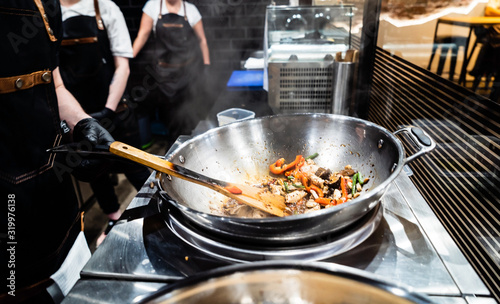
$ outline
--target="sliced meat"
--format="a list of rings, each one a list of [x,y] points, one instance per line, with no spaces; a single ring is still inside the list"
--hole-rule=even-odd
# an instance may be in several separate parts
[[[224,203],[223,207],[223,211],[225,215],[238,217],[253,218],[260,218],[269,217],[268,214],[260,210],[247,205],[241,204],[234,199],[230,199]]]
[[[269,186],[271,193],[278,195],[282,195],[284,194],[282,186],[278,184],[270,184]]]
[[[301,172],[304,173],[305,176],[309,178],[311,175],[315,175],[315,172],[318,170],[319,166],[312,164],[307,164],[303,166],[300,169]]]
[[[324,187],[324,183],[325,183],[324,179],[321,178],[315,175],[311,175],[309,178],[312,183],[313,184],[317,186],[321,189]]]
[[[325,180],[329,179],[330,175],[331,175],[331,171],[328,169],[324,169],[326,168],[319,167],[317,171],[316,170],[315,175]]]
[[[357,172],[352,169],[343,169],[345,170],[341,170],[339,173],[343,176],[352,176]]]
[[[299,191],[294,191],[290,193],[286,194],[285,198],[285,202],[288,203],[296,203],[308,195],[309,194],[305,191],[301,190]]]

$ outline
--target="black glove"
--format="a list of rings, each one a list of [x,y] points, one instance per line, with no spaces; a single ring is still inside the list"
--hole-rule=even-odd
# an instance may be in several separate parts
[[[206,64],[204,64],[203,67],[202,73],[204,78],[207,79],[211,79],[209,78],[214,76],[212,75],[211,74],[211,66]]]
[[[116,113],[112,110],[106,107],[104,107],[101,111],[93,113],[90,114],[91,117],[96,119],[100,124],[108,130],[111,130],[110,126],[112,126],[115,118],[116,117]]]
[[[79,144],[79,147],[83,150],[96,151],[108,151],[110,146],[115,140],[105,128],[100,125],[96,119],[92,118],[87,118],[79,121],[73,131],[73,141]],[[77,155],[77,159],[82,161],[77,162],[72,173],[77,179],[88,182],[90,181],[98,175],[106,172],[108,162],[105,158],[88,155]]]
[[[103,149],[109,149],[110,144],[115,141],[109,132],[103,127],[99,123],[95,118],[86,118],[79,121],[76,125],[73,131],[73,141],[76,142],[81,142],[81,143],[91,147],[96,147]]]

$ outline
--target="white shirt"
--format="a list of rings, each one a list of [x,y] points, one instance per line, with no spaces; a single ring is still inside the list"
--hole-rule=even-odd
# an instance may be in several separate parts
[[[132,44],[124,16],[118,6],[110,0],[99,0],[99,6],[101,17],[106,29],[110,43],[111,52],[113,56],[131,58],[133,57]],[[69,7],[61,6],[62,14],[62,20],[64,21],[69,18],[81,15],[86,16],[95,17],[95,13],[93,0],[80,0],[79,2]]]
[[[177,14],[181,16],[185,16],[184,7],[184,2],[186,8],[188,21],[191,27],[193,27],[202,19],[201,15],[195,5],[185,1],[181,1],[181,8]],[[143,8],[143,12],[147,15],[153,19],[153,30],[157,29],[156,28],[156,24],[158,19],[160,7],[160,2],[165,0],[148,0]],[[169,13],[165,2],[162,5],[162,10],[161,14],[164,15]]]

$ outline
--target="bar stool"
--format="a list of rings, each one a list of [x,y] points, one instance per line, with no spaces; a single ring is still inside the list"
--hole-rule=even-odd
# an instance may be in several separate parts
[[[467,41],[467,37],[455,36],[442,36],[440,37],[436,37],[434,41],[431,55],[427,69],[430,71],[433,60],[436,53],[439,48],[441,49],[440,56],[436,73],[437,75],[441,76],[443,71],[446,60],[449,52],[451,54],[449,76],[449,80],[452,81],[455,73],[456,64],[458,51],[460,47],[465,48]]]

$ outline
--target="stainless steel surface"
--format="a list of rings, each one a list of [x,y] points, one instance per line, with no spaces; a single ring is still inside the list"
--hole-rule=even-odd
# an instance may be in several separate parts
[[[382,222],[370,238],[353,251],[325,261],[362,269],[392,281],[411,286],[414,290],[431,295],[435,303],[452,304],[463,304],[466,295],[474,295],[488,301],[488,292],[473,270],[467,271],[467,275],[454,271],[453,267],[471,269],[453,242],[447,243],[449,236],[440,226],[436,226],[437,218],[431,213],[419,221],[415,218],[413,210],[425,210],[426,204],[407,176],[400,173],[382,200],[384,211]],[[125,217],[131,220],[119,222],[100,246],[84,269],[83,277],[66,298],[65,303],[130,303],[130,299],[146,295],[176,279],[225,265],[228,263],[210,264],[197,251],[190,249],[189,245],[170,239],[173,235],[163,235],[164,238],[150,239],[148,235],[157,228],[143,225],[154,213],[156,202],[152,197],[158,189],[148,187],[155,178],[153,174],[126,211]],[[146,246],[151,247],[153,242],[158,252],[154,255]],[[103,274],[118,277],[113,280],[106,280]],[[131,277],[120,279],[119,275],[127,275]],[[146,219],[139,218],[133,219],[137,216],[146,216]],[[170,229],[162,229],[166,234]],[[135,276],[137,281],[133,282]]]
[[[385,129],[367,121],[346,116],[323,114],[296,114],[271,116],[232,124],[213,129],[186,142],[173,151],[170,156],[173,163],[179,163],[178,159],[182,156],[185,161],[183,166],[191,170],[202,173],[212,178],[242,183],[248,182],[259,183],[264,176],[269,176],[269,164],[281,157],[292,161],[298,153],[305,156],[320,153],[315,160],[318,165],[336,171],[343,169],[345,165],[350,165],[370,180],[360,197],[337,206],[309,213],[278,218],[243,218],[223,216],[222,205],[226,197],[209,189],[178,179],[160,179],[162,187],[173,200],[165,199],[176,207],[195,225],[201,226],[222,237],[261,243],[293,243],[310,240],[343,229],[352,224],[370,211],[378,204],[388,187],[411,158],[406,159],[403,147],[399,139]],[[435,146],[431,141],[431,145],[422,149],[417,153],[426,153]],[[384,144],[378,145],[381,140]]]
[[[354,106],[350,103],[354,101],[354,95],[355,79],[357,64],[356,62],[335,62],[333,65],[332,92],[332,96],[331,107],[329,113],[335,114],[346,115],[352,114],[352,110],[354,110]]]
[[[160,290],[140,303],[160,304],[175,303],[181,304],[196,303],[239,303],[243,304],[262,303],[310,303],[357,304],[361,303],[382,304],[396,303],[400,304],[421,303],[432,303],[428,297],[411,291],[407,288],[360,270],[329,263],[313,263],[293,261],[269,261],[234,265],[213,270],[193,276],[183,281],[172,284]]]
[[[274,113],[327,113],[331,112],[333,67],[334,58],[337,53],[344,52],[352,48],[352,27],[355,8],[352,4],[344,3],[340,5],[326,6],[299,6],[295,7],[269,5],[266,10],[266,18],[264,32],[264,65],[265,85],[268,89],[268,102]],[[298,26],[297,22],[307,22]]]
[[[406,132],[406,134],[412,138],[413,142],[417,144],[421,148],[417,152],[409,156],[405,160],[405,165],[411,162],[417,158],[431,151],[436,147],[436,143],[424,131],[417,127],[412,126],[402,127],[400,126],[398,130],[394,132],[394,136],[395,135]],[[422,133],[420,136],[416,136],[417,132]],[[382,143],[379,143],[379,147],[383,145]]]
[[[316,61],[302,62],[293,61],[283,62],[268,62],[269,84],[269,92],[268,96],[269,104],[274,113],[286,114],[291,113],[327,113],[331,112],[333,91],[332,89],[333,77],[333,56],[330,55],[331,59],[327,60],[321,58]]]
[[[420,224],[425,227],[426,235],[433,245],[438,255],[442,257],[442,261],[445,266],[454,279],[455,283],[460,290],[462,294],[479,294],[486,295],[490,293],[474,270],[465,258],[450,236],[446,231],[422,196],[419,193],[412,183],[410,179],[397,179],[395,185],[406,201],[411,202],[410,209]]]
[[[443,304],[467,304],[467,302],[465,300],[465,299],[457,297],[432,297],[431,295],[430,299],[436,303]]]
[[[63,301],[63,303],[104,303],[117,303],[121,304],[130,303],[134,303],[140,300],[146,296],[165,286],[165,284],[152,282],[117,280],[109,280],[101,279],[99,280],[80,280],[66,297]]]
[[[384,208],[383,220],[371,237],[351,251],[323,262],[339,264],[367,271],[379,277],[411,287],[415,291],[427,294],[437,304],[491,304],[495,303],[489,292],[469,264],[406,174],[402,173],[394,181],[381,201]],[[163,218],[152,221],[157,215],[157,188],[151,182],[156,181],[154,172],[124,213],[124,219],[116,225],[85,267],[81,279],[65,299],[63,303],[133,303],[180,278],[227,265],[228,263],[206,255],[177,239],[163,223]]]
[[[378,226],[382,218],[383,212],[383,208],[379,205],[352,226],[340,233],[334,233],[325,237],[318,238],[310,242],[285,246],[274,246],[255,244],[251,245],[238,242],[229,242],[226,240],[213,238],[213,236],[197,229],[191,225],[187,225],[182,219],[182,216],[175,215],[175,210],[170,210],[167,221],[170,229],[181,239],[190,245],[203,251],[207,254],[225,260],[232,262],[247,262],[263,260],[280,260],[289,259],[305,261],[326,259],[343,253],[351,250],[368,239]]]
[[[465,298],[468,304],[496,304],[499,303],[494,300],[496,299],[491,298],[481,298],[470,296],[468,296]]]
[[[106,280],[103,279],[99,280],[80,280],[63,302],[64,303],[121,303],[135,303],[141,300],[155,292],[159,289],[167,286],[167,284],[136,281],[128,281]],[[460,297],[434,296],[429,296],[432,302],[439,304],[495,304],[496,302],[491,298],[468,298],[468,301]]]

